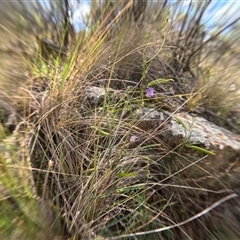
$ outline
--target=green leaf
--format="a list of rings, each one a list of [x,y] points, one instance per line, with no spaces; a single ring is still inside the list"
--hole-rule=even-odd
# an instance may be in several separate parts
[[[155,147],[159,147],[162,145],[160,144],[152,144],[150,145],[149,145],[141,147],[141,149],[149,149],[150,147],[150,149]]]
[[[187,130],[187,126],[183,123],[183,121],[176,117],[174,117],[177,122],[181,125],[182,125],[185,130]]]
[[[142,185],[135,185],[131,186],[128,186],[124,188],[121,188],[116,190],[118,194],[119,193],[125,193],[129,191],[136,190],[140,190],[144,189],[144,186]]]
[[[91,128],[96,130],[97,131],[101,134],[105,136],[109,136],[110,134],[94,126],[91,126]]]
[[[156,79],[158,80],[154,80],[150,82],[149,82],[147,86],[149,87],[155,85],[163,83],[168,83],[166,82],[175,81],[172,79]]]
[[[200,147],[192,145],[186,145],[186,147],[190,148],[203,153],[210,155],[215,155],[215,153],[213,153],[213,152]]]
[[[118,176],[118,177],[122,178],[129,177],[136,177],[137,175],[137,173],[135,172],[128,172],[130,173],[126,172],[121,172],[123,173],[119,173]]]

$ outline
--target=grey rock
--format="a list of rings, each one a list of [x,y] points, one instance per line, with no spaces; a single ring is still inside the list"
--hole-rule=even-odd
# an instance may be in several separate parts
[[[92,108],[97,107],[103,103],[105,95],[106,94],[105,89],[98,87],[93,86],[91,87],[86,88],[86,94],[84,100],[84,104],[91,107]]]
[[[174,115],[171,121],[172,126],[170,127],[172,132],[173,136],[181,135],[185,138],[189,137],[189,142],[196,144],[201,144],[206,147],[211,149],[211,146],[217,147],[221,150],[227,147],[229,147],[236,151],[240,150],[240,137],[223,128],[212,123],[202,117],[192,117],[191,115],[184,113]],[[175,120],[176,116],[178,120],[179,118],[184,125],[184,126],[180,123]]]

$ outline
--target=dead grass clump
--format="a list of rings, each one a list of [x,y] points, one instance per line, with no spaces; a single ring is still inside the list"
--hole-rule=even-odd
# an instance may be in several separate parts
[[[222,117],[230,106],[234,112],[235,96],[226,91],[225,75],[216,78],[221,70],[220,60],[228,61],[231,49],[236,49],[236,39],[227,43],[221,40],[221,34],[236,23],[239,17],[220,26],[215,33],[209,33],[203,23],[204,15],[210,7],[210,2],[190,2],[189,5],[168,2],[150,3],[146,1],[93,2],[87,28],[76,35],[71,24],[70,9],[70,2],[66,0],[61,2],[52,2],[44,7],[37,1],[28,6],[21,1],[1,4],[14,11],[17,15],[2,14],[1,27],[5,31],[1,43],[5,47],[13,35],[17,43],[10,53],[8,48],[0,50],[4,68],[0,76],[0,104],[5,116],[1,120],[5,128],[10,117],[9,110],[16,118],[11,131],[25,135],[26,144],[22,147],[26,154],[22,161],[27,163],[28,176],[31,180],[29,185],[24,185],[26,192],[33,187],[35,192],[34,204],[40,207],[40,216],[46,214],[46,208],[38,202],[42,202],[52,209],[54,218],[49,224],[50,231],[54,226],[57,230],[57,235],[79,239],[139,239],[205,239],[220,238],[228,234],[239,237],[240,233],[235,227],[238,217],[228,210],[229,205],[221,205],[230,199],[234,206],[238,207],[234,199],[237,195],[222,185],[222,192],[208,188],[208,181],[199,184],[186,176],[184,170],[198,168],[197,164],[201,159],[180,151],[180,146],[172,148],[159,138],[160,126],[155,129],[142,128],[136,110],[145,107],[152,107],[159,111],[165,109],[171,112],[204,107],[212,111],[215,105]],[[16,197],[18,193],[13,186],[6,184],[11,177],[15,180],[20,178],[1,173],[1,180],[7,187],[12,189],[14,200],[22,207],[23,200]],[[94,86],[102,88],[101,99],[92,105],[88,100],[89,89]],[[160,97],[152,100],[145,96],[146,90],[151,83]],[[236,83],[235,75],[229,75],[229,82]],[[219,104],[220,94],[225,94],[226,98]],[[6,163],[6,157],[2,156],[0,164]],[[232,72],[235,61],[228,66]],[[188,106],[184,106],[184,102],[189,98]],[[15,168],[22,169],[16,162]],[[200,88],[199,94],[192,96]],[[216,85],[212,78],[218,79]],[[13,66],[16,71],[10,71]]]

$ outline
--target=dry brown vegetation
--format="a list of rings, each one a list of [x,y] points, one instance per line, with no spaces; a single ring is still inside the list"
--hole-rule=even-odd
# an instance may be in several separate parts
[[[132,113],[134,108],[145,106],[152,106],[158,110],[165,109],[171,112],[176,110],[191,111],[210,118],[215,122],[235,132],[239,130],[239,60],[240,53],[237,43],[239,35],[239,16],[228,18],[212,32],[204,24],[204,16],[212,5],[206,2],[191,2],[186,6],[183,2],[173,3],[169,1],[154,3],[147,1],[114,1],[92,2],[90,15],[86,17],[87,27],[77,33],[70,22],[71,3],[67,0],[57,2],[53,1],[49,9],[37,2],[27,4],[22,1],[0,3],[1,46],[0,51],[0,91],[1,149],[0,162],[1,198],[0,233],[1,239],[184,239],[240,239],[240,233],[238,228],[239,208],[234,194],[222,184],[222,192],[207,188],[209,184],[193,187],[182,173],[182,168],[201,160],[180,152],[177,148],[173,149],[157,137],[159,129],[149,132],[138,129],[138,121]],[[101,106],[85,106],[86,89],[90,86],[98,86],[118,92],[121,97],[117,99],[111,99],[107,94]],[[172,79],[168,83],[155,85],[155,89],[161,96],[162,100],[149,102],[144,96],[147,84],[158,79]],[[139,141],[133,143],[128,139],[137,133],[140,137]],[[231,125],[223,119],[231,119]]]

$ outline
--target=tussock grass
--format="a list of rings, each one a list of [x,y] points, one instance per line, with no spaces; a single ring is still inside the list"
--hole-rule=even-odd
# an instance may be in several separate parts
[[[86,29],[76,33],[70,21],[70,1],[54,2],[44,8],[38,1],[27,5],[21,1],[12,3],[0,3],[5,7],[17,14],[1,13],[0,26],[4,33],[0,39],[2,46],[0,57],[3,65],[0,75],[1,139],[2,149],[0,182],[6,194],[1,200],[1,209],[0,230],[3,234],[2,238],[41,239],[51,238],[74,239],[223,239],[227,237],[238,238],[240,234],[236,225],[238,216],[229,211],[227,221],[219,212],[227,212],[231,205],[221,204],[231,199],[232,205],[239,207],[233,198],[237,197],[236,193],[226,196],[230,190],[221,182],[222,189],[218,191],[199,184],[192,184],[184,173],[185,169],[201,168],[197,164],[205,159],[181,152],[181,146],[173,147],[167,145],[159,136],[161,125],[151,130],[140,128],[141,121],[134,111],[143,107],[154,107],[157,111],[166,110],[170,112],[192,110],[204,113],[205,109],[223,117],[235,114],[238,109],[235,103],[238,99],[238,89],[228,89],[229,85],[237,86],[238,60],[237,38],[227,39],[225,31],[231,27],[237,28],[232,32],[237,35],[239,16],[227,22],[211,33],[203,26],[203,17],[210,5],[206,3],[190,3],[187,7],[182,3],[161,2],[152,4],[146,1],[106,2],[99,4],[93,1]],[[90,87],[102,87],[105,91],[102,102],[93,106],[85,99]],[[145,96],[146,88],[153,85],[157,93],[157,98],[150,99]]]

